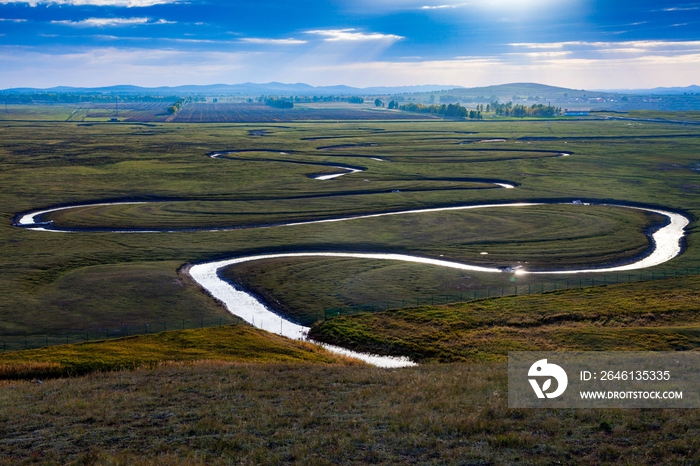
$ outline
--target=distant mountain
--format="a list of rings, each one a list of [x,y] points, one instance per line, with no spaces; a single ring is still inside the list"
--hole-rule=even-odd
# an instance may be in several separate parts
[[[126,85],[90,88],[82,87],[69,87],[63,86],[44,89],[32,88],[15,88],[2,90],[0,93],[91,93],[124,94],[177,95],[259,95],[263,94],[292,95],[380,95],[437,91],[454,88],[456,86],[444,85],[433,85],[382,87],[358,88],[342,85],[332,86],[320,86],[316,87],[302,83],[289,84],[276,82],[260,84],[256,83],[197,85],[188,85],[169,87],[165,86],[152,88]]]
[[[0,93],[86,93],[152,95],[207,95],[211,96],[236,95],[357,95],[388,95],[434,93],[442,95],[454,95],[460,99],[493,101],[496,97],[499,101],[524,100],[545,100],[549,99],[562,100],[577,98],[581,99],[600,98],[612,98],[623,95],[676,95],[700,93],[700,86],[695,85],[686,87],[661,87],[652,89],[600,90],[579,90],[533,83],[516,83],[468,88],[446,85],[393,86],[360,88],[342,85],[328,86],[313,86],[303,83],[282,83],[278,82],[260,83],[246,83],[236,84],[186,85],[178,86],[144,87],[129,85],[121,85],[91,88],[62,86],[44,89],[34,88],[15,88],[0,90]]]
[[[585,90],[579,90],[533,83],[509,83],[511,84],[495,85],[483,87],[467,88],[458,88],[447,91],[447,95],[452,95],[460,99],[478,101],[491,101],[498,100],[506,102],[524,100],[530,101],[563,100],[573,99],[610,98],[621,93],[601,91]]]
[[[694,94],[700,93],[700,86],[695,85],[684,87],[660,87],[649,89],[640,89],[609,91],[607,92],[615,92],[627,94],[642,95],[671,95]]]

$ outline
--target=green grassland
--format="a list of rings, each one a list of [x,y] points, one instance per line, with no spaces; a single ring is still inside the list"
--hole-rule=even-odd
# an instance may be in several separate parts
[[[315,324],[310,333],[312,338],[362,351],[381,354],[405,355],[419,361],[449,362],[504,361],[508,351],[590,350],[647,351],[695,350],[700,346],[700,277],[692,277],[594,287],[528,296],[495,298],[468,303],[440,306],[425,306],[338,317]]]
[[[16,213],[50,206],[114,200],[159,200],[150,204],[65,210],[49,216],[56,224],[73,227],[178,228],[272,224],[290,220],[313,220],[354,214],[467,204],[579,199],[639,203],[679,210],[698,216],[692,198],[700,189],[697,170],[700,129],[672,125],[618,122],[404,122],[299,123],[287,126],[266,124],[92,125],[11,121],[0,127],[0,175],[4,189],[0,195],[0,213],[6,220],[0,229],[3,254],[0,260],[0,332],[8,336],[81,330],[96,325],[134,324],[225,315],[225,311],[176,271],[185,263],[261,252],[338,250],[401,252],[497,266],[524,264],[541,268],[609,263],[632,258],[649,246],[643,230],[658,220],[637,212],[597,206],[556,206],[411,215],[298,226],[211,232],[180,231],[155,234],[113,234],[104,232],[44,233],[14,228],[10,221]],[[262,282],[252,274],[248,282],[264,295],[269,294],[293,312],[314,315],[326,305],[353,304],[382,295],[400,299],[422,293],[449,292],[449,283],[463,284],[464,280],[413,266],[376,264],[388,273],[376,272],[367,286],[330,291],[315,279],[295,279],[304,263],[295,260],[293,268],[262,263],[245,265],[245,270],[267,270]],[[306,176],[325,169],[289,161],[362,165],[368,170],[325,182]],[[690,229],[685,254],[657,269],[670,270],[698,266],[695,224]],[[327,261],[321,279],[339,283],[359,270],[353,261]],[[510,285],[511,275],[470,274],[469,288]],[[213,151],[263,149],[288,153],[246,152],[244,161],[206,158]],[[496,188],[473,179],[507,180],[518,185],[516,189]],[[304,303],[320,293],[339,295],[307,309]],[[266,130],[265,137],[251,136],[250,130]],[[414,280],[396,280],[403,273],[410,273]],[[574,154],[568,157],[555,156],[563,151]]]
[[[304,363],[347,364],[351,361],[331,354],[318,346],[285,338],[244,325],[231,325],[213,328],[173,331],[110,340],[55,346],[47,348],[3,353],[0,357],[0,379],[41,378],[80,375],[96,371],[116,371],[173,362],[187,362],[210,361],[246,363]]]
[[[187,231],[196,227],[269,225],[291,220],[324,219],[354,214],[470,204],[550,200],[634,203],[682,211],[695,220],[698,216],[700,128],[630,121],[372,122],[265,124],[93,124],[4,118],[0,130],[0,245],[0,335],[35,335],[109,326],[228,316],[226,311],[187,278],[185,265],[211,259],[280,251],[377,251],[413,254],[492,266],[567,267],[627,261],[649,248],[644,231],[660,222],[657,216],[612,207],[564,205],[382,217],[341,222],[218,231]],[[380,353],[407,354],[424,363],[416,368],[392,371],[353,365],[307,345],[264,334],[242,324],[8,353],[0,357],[3,374],[14,379],[94,372],[84,377],[32,382],[13,380],[0,383],[0,464],[572,464],[693,464],[699,461],[697,410],[507,410],[504,356],[511,349],[652,349],[691,350],[698,348],[698,277],[669,279],[339,317],[315,324],[314,337]],[[281,259],[230,267],[225,276],[244,283],[292,318],[312,324],[324,307],[493,287],[538,285],[548,277],[466,273],[408,264],[347,259]],[[49,207],[111,200],[159,201],[149,204],[64,210],[51,215],[54,225],[84,230],[72,233],[29,231],[12,225],[16,213]],[[668,274],[700,265],[697,224],[692,222],[682,256],[649,272]],[[329,168],[289,162],[334,163],[367,167],[366,171],[323,182],[307,177]],[[119,234],[90,230],[103,227],[175,229],[167,233]],[[247,160],[211,159],[205,155],[219,150],[276,150],[238,154]],[[517,189],[493,188],[488,179],[513,182]]]
[[[636,110],[634,110],[629,112],[629,116],[635,118],[653,118],[665,120],[696,121],[700,121],[700,112],[696,111],[673,112],[669,111]]]

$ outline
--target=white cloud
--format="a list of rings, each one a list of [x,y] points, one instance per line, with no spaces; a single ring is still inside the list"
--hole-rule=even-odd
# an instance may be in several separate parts
[[[578,42],[553,42],[551,43],[509,43],[508,45],[515,47],[518,47],[532,49],[562,49],[565,45],[576,44],[581,44]]]
[[[21,23],[29,21],[26,19],[14,19],[4,18],[0,18],[0,22],[8,22]]]
[[[66,20],[58,21],[51,21],[51,23],[77,27],[114,27],[138,25],[159,24],[175,24],[175,22],[167,21],[162,19],[157,21],[153,21],[149,18],[143,17],[134,17],[130,18],[90,18],[79,21],[70,21]]]
[[[293,81],[309,81],[308,76],[313,76],[316,80],[333,81],[361,87],[373,85],[406,85],[448,82],[467,87],[483,86],[513,82],[534,82],[578,89],[649,88],[664,86],[686,86],[694,84],[694,78],[700,74],[700,53],[671,57],[657,56],[635,57],[624,59],[580,59],[567,56],[541,57],[492,57],[458,60],[437,60],[418,62],[387,62],[353,63],[336,66],[319,65],[313,68],[303,70],[305,74],[291,73],[286,77]]]
[[[394,41],[403,39],[404,37],[392,34],[370,33],[357,32],[357,30],[352,28],[347,29],[314,30],[308,31],[305,33],[319,35],[326,38],[324,39],[329,42],[346,41],[356,42],[359,41]]]
[[[507,54],[513,56],[531,57],[535,58],[550,57],[562,57],[571,55],[573,53],[570,51],[542,51],[538,52],[533,52],[515,53]]]
[[[458,4],[446,4],[430,6],[429,5],[423,6],[419,9],[424,10],[432,10],[447,9],[451,9],[456,8],[467,5],[468,4],[462,3]]]
[[[164,38],[161,40],[181,43],[206,44],[231,44],[231,41],[222,41],[207,39],[193,39],[171,38]]]
[[[652,40],[641,40],[637,41],[601,41],[597,42],[577,41],[542,43],[513,43],[507,44],[513,47],[529,49],[543,50],[552,49],[564,49],[580,51],[593,51],[603,53],[619,52],[636,53],[654,52],[683,53],[693,51],[700,48],[700,41],[674,41]]]
[[[177,3],[181,0],[0,0],[0,4],[20,3],[27,4],[33,7],[40,5],[48,5],[52,4],[56,5],[91,6],[101,6],[124,7],[130,8],[133,7],[148,7],[156,5]]]
[[[308,41],[290,38],[284,39],[253,38],[244,38],[239,40],[239,42],[254,44],[260,44],[283,45],[295,45],[306,44]]]
[[[304,82],[314,85],[344,84],[361,87],[387,85],[406,85],[436,83],[449,83],[467,87],[514,82],[535,82],[579,89],[644,88],[691,85],[700,73],[700,51],[670,54],[662,48],[645,55],[630,55],[598,54],[592,58],[584,58],[560,49],[526,50],[522,53],[482,57],[468,57],[447,60],[395,61],[371,60],[366,53],[335,56],[336,44],[323,42],[330,50],[326,56],[315,51],[302,56],[276,51],[252,52],[179,50],[165,46],[157,49],[114,47],[62,49],[62,53],[50,53],[40,47],[0,46],[0,61],[4,64],[0,76],[0,88],[23,86],[34,87],[50,87],[58,85],[97,86],[116,84],[130,84],[146,86],[250,82]]]

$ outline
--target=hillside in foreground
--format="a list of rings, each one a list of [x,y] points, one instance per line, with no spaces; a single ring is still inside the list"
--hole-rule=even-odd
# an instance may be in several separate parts
[[[462,362],[479,361],[505,361],[508,351],[601,351],[605,350],[628,351],[665,351],[692,350],[700,347],[699,313],[700,301],[700,276],[687,277],[576,289],[535,295],[499,298],[441,306],[425,306],[337,317],[312,326],[310,336],[315,339],[372,353],[408,356],[417,361]]]
[[[427,364],[401,371],[338,363],[302,344],[290,342],[241,325],[222,328],[167,332],[129,339],[6,353],[0,360],[6,370],[11,364],[60,364],[64,361],[111,361],[132,368],[53,380],[8,380],[0,382],[0,464],[152,465],[299,464],[299,465],[380,464],[696,464],[700,459],[699,410],[571,410],[507,409],[507,370],[503,362]],[[643,334],[672,324],[692,329],[696,322],[698,278],[693,277],[574,290],[537,296],[497,298],[472,304],[471,313],[456,306],[417,308],[330,320],[318,328],[346,328],[348,321],[374,331],[378,340],[380,326],[388,342],[405,326],[418,323],[423,330],[410,339],[405,327],[403,336],[411,344],[438,330],[457,347],[471,337],[471,346],[493,354],[498,334],[504,348],[515,331],[523,338],[537,338],[547,324],[582,337],[567,344],[572,348],[618,349],[619,340],[603,338],[609,330]],[[488,338],[474,339],[474,330],[490,318]],[[674,345],[659,332],[651,340],[668,348]],[[607,308],[584,312],[581,307],[608,302]],[[621,306],[619,315],[611,314],[616,306]]]

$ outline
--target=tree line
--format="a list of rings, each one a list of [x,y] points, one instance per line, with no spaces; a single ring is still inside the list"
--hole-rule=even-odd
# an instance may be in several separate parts
[[[459,103],[444,105],[427,105],[416,103],[409,103],[401,105],[397,102],[392,100],[388,105],[388,109],[398,109],[404,111],[434,114],[447,117],[458,118],[466,118],[479,120],[484,119],[480,110],[471,110],[461,106]]]
[[[168,113],[173,114],[177,113],[185,104],[187,99],[181,98],[175,102],[168,107],[167,110]]]
[[[513,104],[512,102],[502,103],[495,101],[490,104],[496,116],[529,117],[534,117],[547,118],[561,115],[563,110],[559,107],[552,107],[551,105],[535,104],[530,107],[523,105]]]
[[[364,98],[360,96],[297,96],[283,97],[266,95],[262,95],[257,98],[257,102],[279,108],[293,108],[294,103],[334,102],[346,102],[358,104],[364,103]],[[252,102],[251,98],[248,102]],[[284,106],[288,104],[292,106]]]
[[[283,109],[289,109],[294,107],[294,103],[290,100],[283,99],[281,98],[271,97],[264,100],[265,105],[276,108]]]

